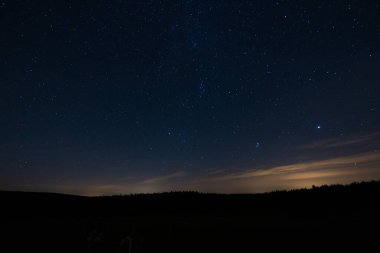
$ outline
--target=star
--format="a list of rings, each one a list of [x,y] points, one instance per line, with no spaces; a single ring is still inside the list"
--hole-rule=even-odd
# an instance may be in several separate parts
[[[206,88],[204,83],[202,81],[199,85],[199,97],[201,98],[205,95],[206,91]]]
[[[0,67],[2,71],[0,101],[0,115],[6,120],[0,127],[0,132],[7,137],[0,140],[0,188],[6,185],[22,191],[21,183],[28,183],[29,190],[50,190],[52,182],[59,180],[59,175],[66,175],[75,189],[80,189],[101,178],[128,194],[135,186],[119,187],[121,177],[132,177],[136,185],[151,177],[169,175],[177,170],[189,173],[185,178],[173,177],[148,187],[148,191],[182,189],[182,185],[198,187],[193,181],[195,177],[209,179],[202,171],[210,167],[225,169],[227,174],[233,175],[250,168],[268,169],[296,162],[301,155],[311,161],[325,160],[325,153],[332,157],[348,156],[380,149],[375,131],[380,128],[377,70],[380,46],[380,28],[373,22],[380,8],[378,1],[349,1],[331,6],[323,1],[295,3],[277,0],[261,9],[256,3],[231,4],[229,0],[211,1],[185,1],[179,5],[173,1],[132,1],[140,4],[99,3],[71,1],[70,6],[57,6],[53,3],[36,3],[24,0],[18,15],[13,15],[14,8],[3,0],[0,4],[0,9],[7,18],[2,20],[2,26],[12,28],[3,30],[2,42],[8,47],[0,47]],[[258,191],[283,187],[269,181],[251,188],[232,180],[230,185],[213,185],[212,191]],[[38,36],[31,36],[31,31],[38,31],[58,43],[62,50],[57,50],[57,43],[40,44]],[[364,134],[369,145],[350,140]],[[43,167],[49,167],[49,173],[38,174],[39,178],[31,176]],[[313,147],[320,142],[325,150],[306,148],[299,151],[298,146]],[[362,178],[358,171],[349,176],[354,181]],[[202,183],[199,191],[212,189]],[[33,16],[45,17],[33,23]],[[314,183],[327,181],[312,178]],[[255,29],[264,23],[266,29]],[[62,20],[49,17],[70,17]],[[328,149],[331,145],[342,148]],[[335,15],[323,15],[332,11]],[[304,186],[312,181],[307,179]],[[314,10],[312,14],[304,10]]]

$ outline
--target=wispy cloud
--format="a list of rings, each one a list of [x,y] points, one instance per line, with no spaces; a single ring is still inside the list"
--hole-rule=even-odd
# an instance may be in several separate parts
[[[169,180],[170,179],[182,177],[186,176],[188,174],[184,171],[178,171],[167,175],[155,177],[145,180],[141,183],[148,184],[152,184],[160,182]]]
[[[214,174],[207,171],[197,176],[190,175],[183,171],[178,171],[165,175],[144,179],[133,178],[127,182],[111,183],[98,183],[82,185],[56,185],[50,190],[54,191],[87,195],[95,195],[127,193],[144,193],[183,190],[195,190],[205,192],[234,193],[248,193],[263,192],[281,189],[291,189],[316,185],[342,183],[349,183],[354,181],[373,180],[380,180],[380,151],[378,152],[367,152],[324,159],[317,159],[304,162],[287,164],[259,169],[249,169],[232,172],[234,170],[216,170]]]
[[[380,152],[368,152],[358,154],[335,157],[336,158],[320,159],[298,163],[289,164],[261,169],[248,169],[243,171],[226,174],[222,176],[215,176],[204,180],[200,180],[198,187],[207,191],[226,192],[261,192],[279,189],[289,189],[303,187],[309,187],[313,185],[340,183],[348,183],[356,181],[380,179]]]
[[[206,171],[208,172],[207,173],[210,175],[222,174],[228,171],[227,169],[210,169]]]
[[[299,146],[299,148],[304,149],[326,149],[344,147],[359,145],[365,145],[373,143],[379,143],[380,141],[380,133],[374,133],[370,134],[359,135],[349,136],[343,136],[315,142]]]
[[[136,176],[132,177],[121,177],[122,180],[97,180],[92,182],[88,181],[80,184],[74,182],[60,185],[54,184],[44,188],[50,191],[89,195],[95,195],[127,193],[144,193],[183,190],[195,190],[205,192],[234,193],[247,193],[262,192],[281,189],[290,189],[324,184],[347,183],[366,180],[380,180],[380,133],[366,134],[329,139],[299,146],[295,149],[290,149],[288,162],[275,161],[278,165],[258,169],[253,167],[245,169],[239,168],[215,168],[191,173],[179,170],[166,174],[149,177]],[[25,189],[38,189],[38,186],[25,186]]]
[[[352,170],[352,167],[360,168],[367,167],[371,167],[374,165],[380,165],[380,152],[370,152],[361,154],[345,156],[334,158],[292,164],[280,166],[273,167],[264,169],[255,169],[243,171],[244,172],[233,173],[219,177],[216,177],[211,180],[215,181],[232,180],[242,179],[246,179],[258,177],[272,176],[283,175],[292,175],[301,173],[318,172],[327,171],[333,169],[340,169],[342,174],[347,173],[348,170]],[[359,168],[355,173],[360,173],[362,172]],[[380,175],[380,166],[378,169]]]

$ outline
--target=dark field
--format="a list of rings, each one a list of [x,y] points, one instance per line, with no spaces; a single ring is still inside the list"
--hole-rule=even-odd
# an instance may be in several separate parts
[[[284,252],[301,251],[328,251],[333,250],[340,252],[348,250],[374,252],[380,252],[380,204],[380,181],[339,186],[324,186],[311,189],[248,195],[233,195],[203,194],[191,192],[105,197],[82,197],[58,194],[42,193],[0,192],[1,210],[1,252],[255,252],[278,251]]]

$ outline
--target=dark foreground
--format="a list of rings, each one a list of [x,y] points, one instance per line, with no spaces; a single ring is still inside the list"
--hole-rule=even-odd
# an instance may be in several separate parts
[[[331,251],[342,252],[350,249],[359,252],[380,252],[380,181],[343,186],[326,186],[305,190],[249,195],[224,195],[191,193],[193,192],[92,198],[56,194],[40,193],[0,192],[1,213],[0,220],[1,229],[0,252],[228,252],[258,252],[277,251],[284,252],[303,251]]]

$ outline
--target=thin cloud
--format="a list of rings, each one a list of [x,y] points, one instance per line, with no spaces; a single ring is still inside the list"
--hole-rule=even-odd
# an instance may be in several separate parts
[[[238,168],[233,169],[219,168],[211,168],[198,175],[194,174],[190,175],[184,171],[176,171],[169,174],[148,178],[133,177],[129,178],[124,178],[116,183],[96,182],[79,185],[51,185],[51,191],[74,193],[86,195],[95,195],[129,193],[145,193],[169,191],[194,190],[204,192],[231,193],[248,193],[263,192],[275,190],[308,187],[315,185],[342,183],[350,183],[355,181],[380,180],[380,150],[376,152],[380,139],[380,133],[352,136],[329,139],[297,147],[299,151],[308,151],[307,154],[298,154],[296,160],[293,156],[293,161],[304,160],[300,162],[291,162],[261,169],[254,168],[242,170]],[[339,152],[334,152],[329,151],[334,148],[339,148]],[[355,151],[362,150],[358,153],[354,153],[351,147],[355,147]],[[322,152],[325,148],[329,156]]]
[[[210,175],[222,174],[226,172],[228,170],[226,169],[211,169],[206,172]]]
[[[178,172],[174,172],[174,173],[162,176],[151,178],[143,181],[142,183],[147,184],[152,184],[164,181],[175,178],[183,177],[187,175],[188,174],[184,171],[176,171]]]
[[[344,174],[348,170],[352,170],[352,167],[366,167],[374,165],[380,165],[380,152],[369,152],[360,154],[344,156],[335,158],[325,159],[313,161],[305,162],[273,167],[264,169],[257,169],[247,170],[242,172],[229,174],[224,176],[212,178],[211,180],[216,181],[234,180],[243,179],[247,179],[251,178],[260,177],[279,175],[286,175],[300,173],[304,173],[322,171],[327,171],[331,169],[341,169],[341,173]],[[358,170],[358,171],[354,173],[361,173],[362,171]],[[380,175],[380,166],[378,169]]]
[[[200,176],[196,178],[189,177],[187,173],[183,171],[179,171],[166,175],[155,177],[141,181],[137,180],[133,180],[127,183],[107,184],[98,184],[98,183],[73,187],[56,186],[59,192],[67,192],[93,196],[95,195],[127,193],[145,193],[171,191],[192,190],[204,192],[231,193],[248,193],[263,192],[275,190],[300,188],[315,185],[343,183],[350,183],[355,181],[380,180],[380,151],[378,152],[368,152],[325,159],[320,159],[304,162],[270,167],[263,169],[250,169],[233,173],[225,171],[213,174],[208,173],[208,177]]]
[[[206,179],[200,180],[192,185],[202,191],[213,192],[236,193],[248,193],[263,192],[275,190],[300,188],[315,185],[343,183],[342,184],[358,181],[380,180],[380,152],[367,152],[358,154],[335,157],[335,158],[322,159],[305,162],[289,164],[280,166],[269,167],[265,169],[250,169],[221,176],[216,176]]]
[[[371,134],[361,135],[349,136],[345,136],[334,138],[329,139],[308,144],[299,146],[299,148],[304,149],[326,149],[342,147],[346,147],[356,145],[362,145],[374,143],[379,143],[380,139],[380,133],[373,133]]]

